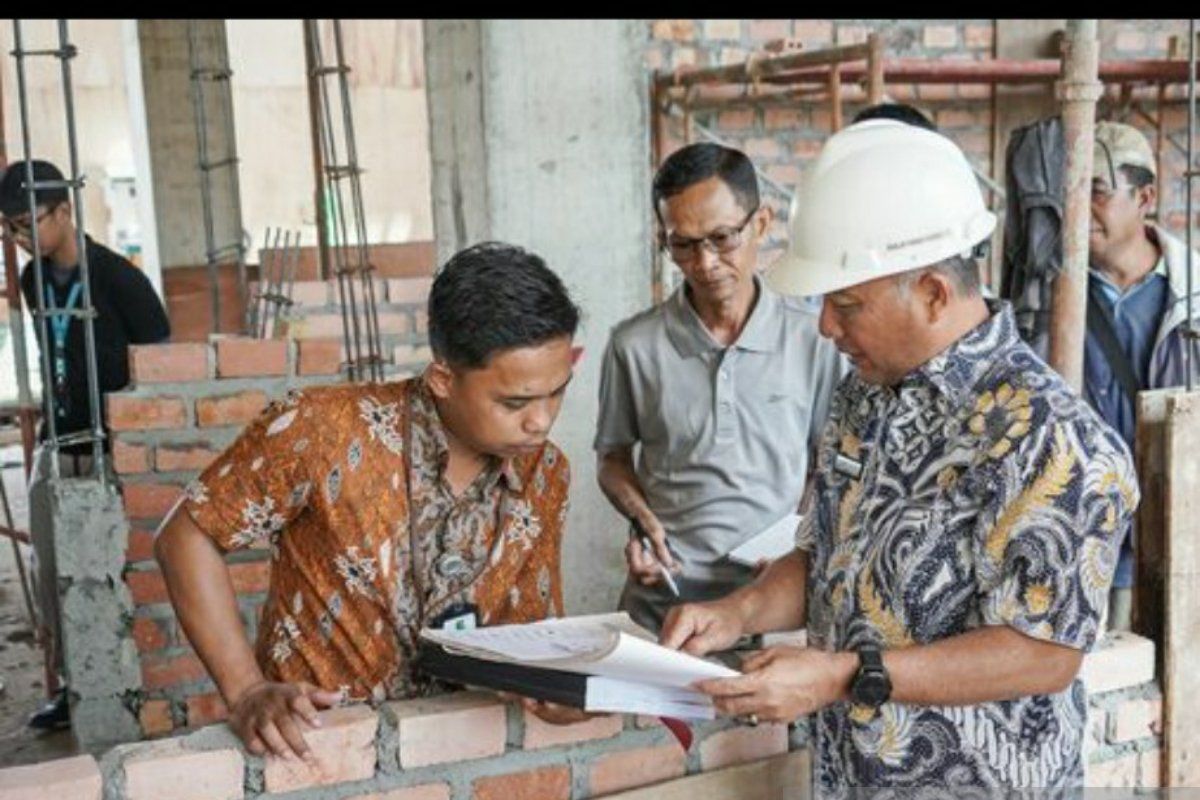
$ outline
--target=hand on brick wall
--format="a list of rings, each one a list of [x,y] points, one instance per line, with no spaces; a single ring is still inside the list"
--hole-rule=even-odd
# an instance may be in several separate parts
[[[306,762],[312,759],[312,752],[303,734],[304,729],[321,727],[317,708],[329,708],[341,702],[341,693],[322,690],[308,683],[282,683],[263,681],[246,689],[231,705],[228,724],[244,743],[249,751],[257,755],[263,755],[268,752],[285,759],[303,758]]]

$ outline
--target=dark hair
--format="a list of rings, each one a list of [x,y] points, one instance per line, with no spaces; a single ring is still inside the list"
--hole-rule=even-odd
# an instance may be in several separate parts
[[[1140,189],[1155,183],[1155,176],[1150,170],[1144,167],[1126,164],[1122,164],[1118,169],[1125,177],[1128,183],[1135,188]]]
[[[899,103],[881,103],[862,109],[853,119],[854,123],[872,119],[890,119],[895,120],[931,131],[937,131],[936,125],[920,111],[911,105]]]
[[[756,208],[760,202],[758,183],[753,164],[742,151],[712,143],[695,143],[681,148],[670,155],[657,170],[652,186],[652,200],[659,223],[663,222],[659,206],[660,202],[676,195],[693,185],[713,177],[719,177],[733,193],[747,214]]]
[[[0,181],[0,213],[8,218],[30,213],[28,193],[26,187],[26,161],[19,161],[8,165]],[[64,187],[35,189],[36,204],[40,206],[54,207],[69,200],[68,190]],[[34,159],[32,161],[34,181],[63,181],[64,177],[60,170],[48,161]]]
[[[428,300],[430,346],[436,356],[456,366],[480,369],[496,352],[537,345],[561,336],[573,336],[578,326],[579,310],[573,303],[560,279],[538,256],[519,247],[499,242],[483,242],[460,251],[451,257],[436,275]]]

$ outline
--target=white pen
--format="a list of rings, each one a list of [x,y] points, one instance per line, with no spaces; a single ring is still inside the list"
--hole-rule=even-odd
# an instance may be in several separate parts
[[[670,590],[675,597],[679,597],[680,593],[677,585],[673,577],[668,569],[657,557],[650,538],[641,524],[636,518],[630,517],[630,521],[637,536],[642,546],[649,556],[655,559],[661,574]]]

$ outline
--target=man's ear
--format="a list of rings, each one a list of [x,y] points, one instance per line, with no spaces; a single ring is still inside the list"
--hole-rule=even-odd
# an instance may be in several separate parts
[[[1157,203],[1157,187],[1155,183],[1151,183],[1137,189],[1138,209],[1144,219],[1155,212]]]
[[[914,288],[926,313],[928,321],[936,324],[942,320],[953,297],[955,289],[949,277],[939,270],[935,269],[928,269],[918,279]]]
[[[431,393],[438,399],[444,400],[450,397],[454,380],[454,373],[452,368],[444,361],[435,358],[426,368],[424,372],[424,380]]]
[[[774,218],[774,211],[772,207],[764,203],[760,207],[756,213],[753,224],[756,238],[761,239],[765,238],[772,222]]]

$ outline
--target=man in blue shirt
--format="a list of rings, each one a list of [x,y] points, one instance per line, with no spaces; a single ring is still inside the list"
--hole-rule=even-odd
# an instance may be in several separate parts
[[[1200,368],[1200,345],[1187,337],[1187,254],[1184,244],[1147,219],[1156,206],[1156,161],[1146,136],[1130,125],[1100,121],[1096,127],[1089,243],[1090,254],[1089,317],[1085,347],[1084,394],[1091,405],[1122,436],[1132,452],[1135,443],[1136,391],[1177,386],[1185,384],[1185,348],[1191,348],[1193,363]],[[1110,600],[1109,628],[1129,629],[1133,575],[1132,532],[1122,545]],[[1193,256],[1192,269],[1200,276],[1200,256]],[[1200,290],[1200,279],[1193,279],[1193,286]]]

